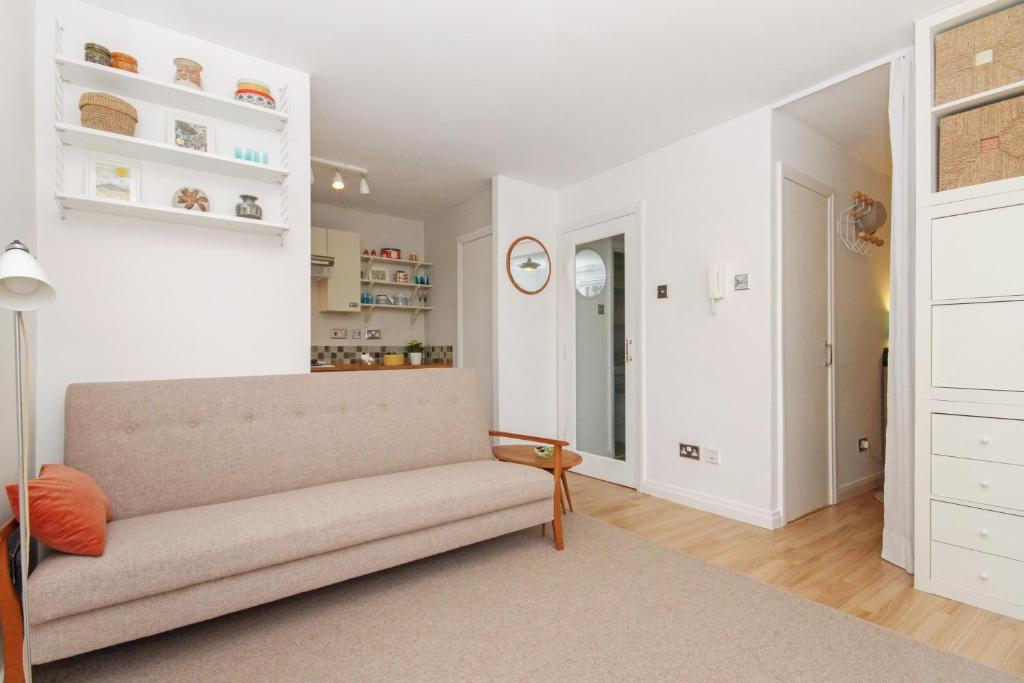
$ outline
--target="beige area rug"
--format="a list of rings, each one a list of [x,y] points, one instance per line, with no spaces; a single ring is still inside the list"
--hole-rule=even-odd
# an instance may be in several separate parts
[[[558,554],[535,528],[183,629],[35,668],[35,681],[258,681],[545,680],[834,681],[1009,681],[1015,678],[640,538],[619,528],[576,514],[566,518],[567,550]]]

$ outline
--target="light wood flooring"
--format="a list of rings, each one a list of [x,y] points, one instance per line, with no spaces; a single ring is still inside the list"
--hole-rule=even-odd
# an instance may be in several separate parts
[[[1024,675],[1024,622],[1013,619],[913,589],[912,576],[881,559],[882,506],[870,492],[812,514],[773,532],[690,508],[595,479],[569,473],[569,483],[576,512],[607,522],[667,547],[677,549],[908,636],[1018,675]]]

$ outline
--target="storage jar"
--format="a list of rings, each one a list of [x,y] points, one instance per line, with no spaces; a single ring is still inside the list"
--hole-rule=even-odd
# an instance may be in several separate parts
[[[111,53],[111,67],[127,71],[134,73],[138,73],[138,64],[136,59],[127,53],[117,52],[116,51]]]
[[[175,80],[177,84],[195,88],[202,90],[202,65],[191,59],[178,57],[173,60],[176,69]]]
[[[111,66],[111,52],[105,47],[99,44],[93,43],[85,43],[84,48],[84,57],[85,61],[106,66]]]
[[[81,96],[79,104],[82,125],[86,127],[124,135],[133,136],[138,119],[138,114],[135,108],[129,103],[117,97],[105,93],[93,92],[87,92]]]

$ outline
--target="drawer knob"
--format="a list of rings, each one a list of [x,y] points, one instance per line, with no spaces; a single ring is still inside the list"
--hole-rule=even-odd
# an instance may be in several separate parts
[[[980,437],[980,443],[984,445],[988,445],[991,441],[990,437],[984,435]]]
[[[987,571],[983,571],[979,574],[979,578],[984,581],[987,581],[990,577],[989,573]]]
[[[990,535],[990,531],[988,529],[982,528],[979,533],[981,537],[986,538]]]
[[[986,489],[990,487],[990,482],[987,480],[982,480],[981,479],[980,484],[981,487]]]

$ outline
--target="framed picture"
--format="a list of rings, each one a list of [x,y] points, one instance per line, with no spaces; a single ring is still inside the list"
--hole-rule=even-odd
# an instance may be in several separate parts
[[[381,340],[381,329],[366,329],[365,332],[365,339],[370,340]]]
[[[380,268],[369,268],[369,280],[373,281],[386,282],[388,281],[388,273],[386,269]]]
[[[129,202],[138,202],[140,198],[140,165],[133,161],[117,157],[101,155],[88,155],[86,159],[86,193],[88,197]]]
[[[178,147],[204,152],[214,153],[216,149],[215,142],[215,131],[212,123],[195,115],[181,112],[169,112],[167,116],[168,143]]]

